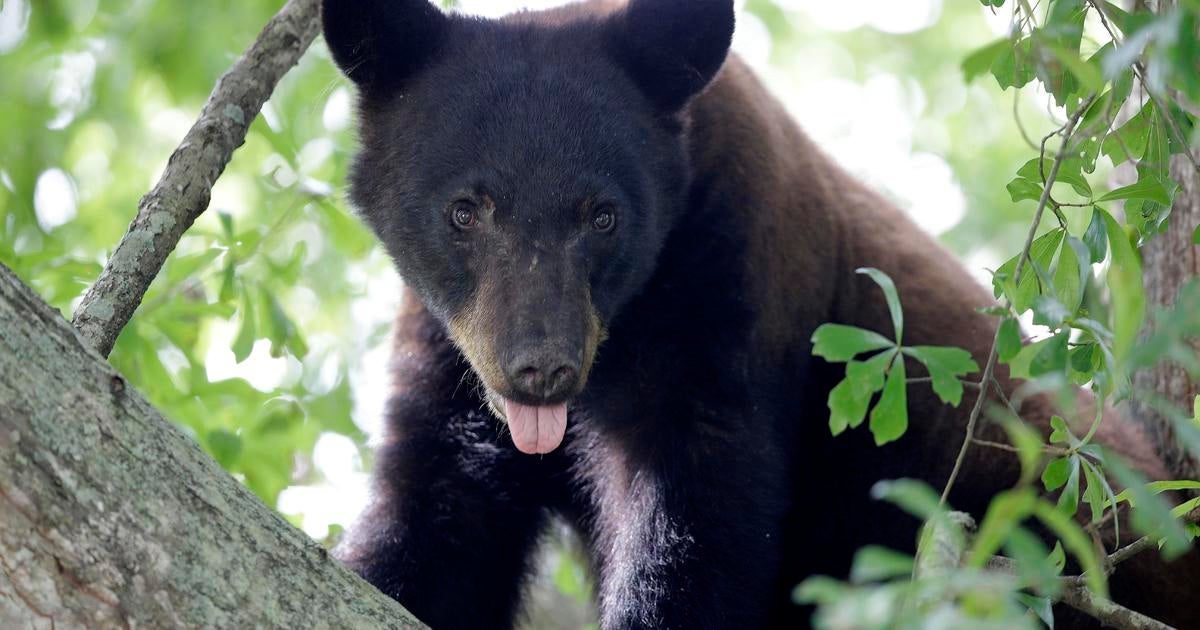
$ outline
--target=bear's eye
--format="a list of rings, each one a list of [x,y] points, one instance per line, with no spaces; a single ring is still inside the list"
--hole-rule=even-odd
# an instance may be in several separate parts
[[[451,221],[456,228],[463,230],[469,229],[475,226],[478,221],[476,210],[474,206],[470,203],[465,201],[458,201],[451,210]]]
[[[603,233],[611,231],[615,225],[616,220],[615,213],[611,207],[603,207],[594,214],[592,220],[592,227],[595,231]]]

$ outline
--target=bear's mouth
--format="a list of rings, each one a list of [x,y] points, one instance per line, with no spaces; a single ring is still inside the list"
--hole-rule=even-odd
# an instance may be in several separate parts
[[[513,442],[518,450],[526,454],[547,454],[558,448],[564,439],[568,415],[566,402],[543,405],[530,405],[521,403],[505,397],[487,387],[487,403],[493,413],[508,424]]]

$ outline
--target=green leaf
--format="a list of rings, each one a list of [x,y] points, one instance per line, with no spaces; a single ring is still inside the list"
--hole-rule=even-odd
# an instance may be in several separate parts
[[[300,332],[271,292],[263,289],[260,293],[267,315],[265,332],[267,337],[271,342],[271,356],[278,358],[284,355],[285,350],[290,350],[294,357],[303,358],[307,353],[307,347]],[[265,322],[260,318],[260,326]]]
[[[168,266],[166,277],[168,285],[174,286],[186,280],[192,279],[195,275],[206,267],[222,254],[223,250],[215,247],[195,254],[174,258]]]
[[[1045,47],[1074,77],[1086,93],[1097,93],[1105,87],[1105,80],[1100,69],[1087,63],[1076,53],[1058,46],[1051,45]]]
[[[1134,184],[1122,187],[1105,194],[1095,201],[1100,202],[1128,199],[1147,199],[1169,206],[1172,202],[1172,196],[1164,182],[1153,178],[1144,177]]]
[[[1145,314],[1145,299],[1141,264],[1137,254],[1126,236],[1122,226],[1105,211],[1097,207],[1096,212],[1100,213],[1104,221],[1112,255],[1112,263],[1107,276],[1109,288],[1112,293],[1113,341],[1113,353],[1118,363],[1123,362],[1135,345]],[[1115,365],[1109,369],[1117,369]]]
[[[1066,560],[1065,553],[1061,541],[1057,541],[1048,558],[1055,567],[1060,575],[1066,566]]]
[[[1058,495],[1058,508],[1065,514],[1069,516],[1073,516],[1076,510],[1079,510],[1079,457],[1074,455],[1069,458],[1068,462],[1069,472],[1067,476],[1067,482],[1062,487],[1062,493]]]
[[[1022,605],[1023,605],[1043,622],[1050,630],[1054,630],[1055,624],[1053,610],[1053,603],[1050,597],[1039,597],[1019,592],[1015,595]]]
[[[1104,12],[1109,20],[1121,31],[1126,34],[1130,32],[1131,18],[1129,13],[1123,8],[1107,0],[1100,3],[1104,5]]]
[[[240,364],[247,359],[253,350],[253,346],[257,338],[256,319],[252,300],[244,289],[241,292],[240,311],[240,325],[238,333],[232,347],[236,362]]]
[[[1082,302],[1085,287],[1090,269],[1090,253],[1082,241],[1068,235],[1064,241],[1054,277],[1055,292],[1058,299],[1072,315],[1077,311]]]
[[[944,512],[944,508],[940,505],[940,497],[928,484],[923,481],[915,479],[902,478],[902,479],[878,481],[871,489],[871,497],[877,500],[883,500],[893,504],[923,521],[927,521]]]
[[[1106,155],[1117,165],[1129,160],[1137,160],[1145,155],[1155,114],[1155,107],[1153,101],[1148,101],[1139,112],[1129,119],[1117,130],[1109,134],[1102,146],[1102,152]]]
[[[1047,491],[1053,491],[1062,487],[1067,481],[1070,475],[1071,466],[1068,458],[1063,457],[1054,459],[1049,462],[1043,471],[1042,476],[1042,482]]]
[[[886,580],[901,576],[908,576],[912,574],[914,561],[913,556],[880,546],[868,545],[860,549],[855,553],[850,574],[850,581],[859,584]]]
[[[1034,79],[1036,75],[1036,60],[1033,55],[1032,44],[1030,38],[1024,38],[1014,44],[1002,54],[997,56],[991,67],[991,71],[1001,89],[1012,87],[1019,88],[1024,86]]]
[[[1052,431],[1049,438],[1051,443],[1056,444],[1061,444],[1074,446],[1076,439],[1070,430],[1065,420],[1061,416],[1055,415],[1051,417],[1051,425]]]
[[[1008,38],[1001,38],[969,54],[963,61],[961,66],[964,76],[964,81],[969,83],[977,77],[988,72],[1000,56],[1013,47],[1013,41]],[[1001,2],[1004,0],[995,0]]]
[[[1101,213],[1093,209],[1092,217],[1084,236],[1083,240],[1087,247],[1090,254],[1090,263],[1099,263],[1104,261],[1107,256],[1108,250],[1108,243],[1105,222]]]
[[[877,355],[866,362],[850,361],[846,367],[846,378],[831,390],[828,400],[828,406],[831,412],[830,419],[830,428],[833,435],[839,435],[848,428],[854,428],[861,424],[864,419],[873,394],[883,388],[886,366],[895,354],[895,350]]]
[[[1193,233],[1192,240],[1193,244],[1200,245],[1200,226],[1199,224]]]
[[[1007,362],[1010,368],[1010,374],[1012,378],[1023,379],[1033,378],[1030,372],[1033,359],[1050,343],[1054,341],[1053,336],[1030,344],[1023,347],[1011,360]]]
[[[850,587],[835,579],[825,576],[814,576],[803,580],[792,592],[792,601],[799,605],[826,604],[836,602],[847,596]]]
[[[1054,336],[1033,358],[1029,368],[1029,374],[1035,377],[1053,373],[1059,373],[1065,371],[1067,361],[1069,340],[1070,336],[1069,332],[1063,331]]]
[[[1007,363],[1019,353],[1022,347],[1022,341],[1020,333],[1020,323],[1014,318],[1009,317],[1002,321],[999,328],[997,340],[997,346],[998,356],[1001,361]]]
[[[1018,573],[1022,578],[1022,582],[1037,592],[1046,595],[1057,595],[1061,587],[1058,573],[1051,558],[1051,553],[1039,537],[1026,528],[1018,525],[1012,529],[1004,546],[1007,555],[1017,562]]]
[[[237,265],[234,256],[231,252],[225,256],[225,265],[222,274],[222,283],[219,295],[220,300],[227,303],[232,301],[237,296],[236,269]]]
[[[1145,484],[1146,490],[1153,494],[1161,494],[1162,492],[1184,490],[1200,490],[1200,481],[1186,480],[1167,480],[1165,481],[1156,481]],[[1130,490],[1126,489],[1118,495],[1118,501],[1127,501],[1136,507],[1136,502]]]
[[[876,332],[855,327],[837,324],[823,324],[812,334],[813,354],[822,357],[830,362],[845,362],[862,353],[892,347],[896,344]]]
[[[1039,275],[1031,265],[1048,272],[1065,235],[1065,230],[1057,228],[1035,239],[1030,248],[1030,258],[1026,262],[1019,285],[1014,285],[1017,265],[1020,255],[1009,260],[996,271],[993,282],[996,296],[1007,295],[1016,312],[1021,313],[1033,307],[1035,298],[1045,290]]]
[[[1029,488],[1022,488],[1002,492],[993,498],[981,523],[968,559],[965,566],[981,569],[991,557],[995,555],[1018,523],[1033,513],[1037,502],[1037,495]]]
[[[871,412],[869,426],[878,446],[897,440],[906,432],[908,424],[905,363],[902,355],[897,355],[894,360],[881,396],[879,401]]]
[[[1091,508],[1091,523],[1098,523],[1104,514],[1107,499],[1100,480],[1101,476],[1087,460],[1080,459],[1081,465],[1085,477],[1086,485],[1083,495],[1083,500]]]
[[[1182,519],[1200,506],[1200,496],[1186,501],[1176,506],[1171,509],[1171,515],[1176,518]]]
[[[1052,329],[1058,329],[1069,316],[1074,313],[1055,297],[1048,295],[1041,295],[1035,298],[1033,309],[1034,313],[1034,324],[1045,325]]]
[[[959,377],[979,371],[979,367],[969,352],[960,348],[948,347],[914,346],[903,348],[903,352],[921,362],[927,369],[931,378],[932,388],[942,401],[956,407],[962,402],[963,386]]]
[[[1072,370],[1081,373],[1090,375],[1095,369],[1094,361],[1097,354],[1097,344],[1089,344],[1069,350],[1069,361]]]
[[[1107,581],[1089,537],[1072,517],[1052,507],[1043,501],[1039,501],[1035,509],[1035,513],[1045,526],[1058,537],[1066,549],[1074,555],[1084,571],[1084,575],[1088,588],[1102,597],[1107,597]]]
[[[1025,200],[1039,201],[1044,190],[1042,185],[1024,178],[1018,177],[1009,182],[1006,186],[1006,190],[1008,191],[1013,202],[1019,202]]]
[[[1106,467],[1126,489],[1117,497],[1126,496],[1133,507],[1131,520],[1134,527],[1140,534],[1157,536],[1163,538],[1162,554],[1169,560],[1177,557],[1188,550],[1188,536],[1181,523],[1171,513],[1171,507],[1164,498],[1153,492],[1142,475],[1125,463],[1120,456],[1108,455],[1106,459]]]
[[[223,211],[218,211],[218,215],[226,245],[232,245],[234,240],[234,218],[230,213]]]
[[[894,283],[888,275],[878,269],[870,268],[861,268],[855,272],[867,275],[879,285],[884,292],[894,326],[896,343],[901,343],[903,338],[903,313],[900,300]]]

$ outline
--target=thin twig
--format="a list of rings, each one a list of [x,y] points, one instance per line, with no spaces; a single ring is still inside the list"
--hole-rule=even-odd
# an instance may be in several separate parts
[[[932,383],[932,377],[915,377],[906,379],[906,384],[928,384]],[[980,384],[974,381],[960,380],[960,382],[965,389],[980,389]]]
[[[1070,151],[1071,140],[1075,129],[1087,108],[1094,99],[1094,95],[1087,99],[1062,128],[1063,140],[1046,179],[1047,184],[1044,188],[1014,274],[1016,286],[1020,286],[1026,264],[1030,257],[1032,246],[1049,201],[1050,189]],[[967,423],[966,432],[953,468],[941,494],[939,503],[944,506],[961,470],[972,441],[977,424],[994,377],[994,371],[998,356],[999,328],[997,328],[980,382],[981,386]]]
[[[1117,565],[1140,553],[1157,545],[1159,538],[1151,535],[1147,535],[1124,547],[1119,548],[1107,557],[1105,562],[1106,566],[1110,567],[1110,571]],[[1193,524],[1200,522],[1200,509],[1195,509],[1181,519],[1184,523]]]

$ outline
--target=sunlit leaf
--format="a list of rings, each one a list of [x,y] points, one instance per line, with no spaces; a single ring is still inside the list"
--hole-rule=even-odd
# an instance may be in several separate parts
[[[1103,202],[1130,199],[1146,199],[1168,205],[1172,202],[1172,198],[1166,186],[1162,181],[1152,178],[1143,178],[1134,184],[1122,187],[1109,192],[1099,198],[1096,202]]]
[[[903,313],[897,290],[893,281],[888,275],[878,269],[870,268],[860,268],[855,273],[867,275],[883,290],[893,322],[896,342],[900,343],[903,338]]]
[[[855,327],[837,324],[824,324],[817,329],[812,336],[813,354],[819,356],[831,362],[842,362],[847,361],[862,353],[894,346],[894,342],[875,332]]]
[[[889,353],[881,353],[864,362],[850,361],[846,367],[846,378],[831,390],[828,400],[828,406],[831,412],[830,419],[830,427],[833,435],[838,435],[848,428],[854,428],[860,425],[864,419],[873,394],[884,387],[884,375],[888,364],[895,354],[894,350]]]
[[[980,48],[966,57],[961,65],[965,81],[969,83],[977,77],[988,72],[999,57],[1012,49],[1013,41],[1008,38],[1002,38]],[[995,0],[1001,2],[1004,0]]]
[[[946,347],[914,346],[904,348],[903,352],[921,362],[929,371],[934,391],[943,402],[956,406],[962,401],[963,389],[960,377],[979,371],[979,367],[969,352],[960,348]]]
[[[906,432],[908,424],[907,393],[907,386],[904,360],[902,355],[897,355],[892,364],[882,393],[878,402],[871,412],[869,426],[877,445],[882,445],[899,439]]]

